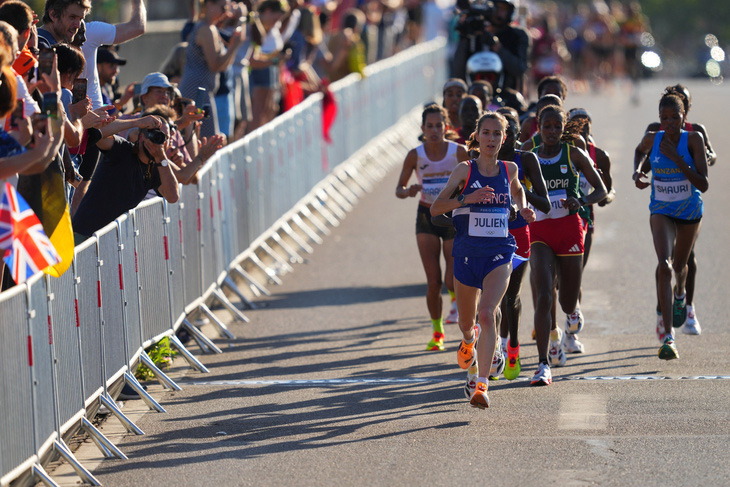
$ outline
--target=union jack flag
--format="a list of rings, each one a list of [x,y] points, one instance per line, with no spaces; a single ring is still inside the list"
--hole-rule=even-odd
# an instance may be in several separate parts
[[[5,182],[0,203],[0,251],[4,250],[4,260],[10,269],[14,281],[18,284],[24,282],[31,276],[49,266],[57,264],[61,259],[45,233],[39,219],[23,198],[18,194],[13,186]]]

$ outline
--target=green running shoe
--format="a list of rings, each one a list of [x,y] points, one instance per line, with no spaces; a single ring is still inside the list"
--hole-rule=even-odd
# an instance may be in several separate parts
[[[510,381],[516,379],[519,375],[521,370],[521,366],[519,354],[519,345],[515,348],[513,348],[509,345],[507,345],[507,363],[504,370],[503,374],[505,378]]]
[[[444,344],[444,340],[445,336],[444,333],[434,332],[431,341],[427,345],[427,350],[432,351],[441,351],[445,350]]]
[[[673,306],[673,327],[676,328],[682,327],[687,318],[686,299],[686,295],[681,298],[674,297]]]
[[[674,341],[673,337],[670,335],[665,338],[664,343],[660,348],[658,352],[658,357],[663,360],[670,360],[679,358],[679,354]]]

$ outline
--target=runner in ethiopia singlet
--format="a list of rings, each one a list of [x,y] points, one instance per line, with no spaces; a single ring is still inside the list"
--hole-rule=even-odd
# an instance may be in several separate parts
[[[505,161],[497,161],[500,173],[492,178],[480,174],[476,160],[469,161],[470,171],[462,194],[466,195],[488,185],[494,190],[494,198],[488,203],[470,204],[453,210],[453,220],[456,231],[453,254],[455,265],[455,277],[464,284],[481,289],[484,277],[492,270],[511,261],[515,250],[515,238],[509,233],[508,224],[511,202],[509,176]],[[465,271],[469,269],[465,274],[457,273],[457,270]]]
[[[562,201],[569,197],[580,198],[579,175],[570,159],[570,148],[568,144],[562,143],[560,153],[553,158],[545,159],[538,156],[542,173],[546,183],[551,204],[551,209],[548,215],[534,208],[537,220],[530,225],[531,243],[543,243],[552,249],[557,256],[576,255],[582,254],[584,249],[582,222],[576,210],[569,210],[562,205]],[[537,154],[538,147],[532,150]]]
[[[650,209],[650,214],[663,214],[677,220],[692,222],[701,219],[703,212],[703,202],[699,189],[690,183],[680,168],[660,151],[659,147],[664,136],[664,131],[660,131],[655,135],[653,147],[649,157],[653,176]],[[688,132],[682,129],[677,151],[691,169],[696,169],[693,158],[689,152],[687,140]]]

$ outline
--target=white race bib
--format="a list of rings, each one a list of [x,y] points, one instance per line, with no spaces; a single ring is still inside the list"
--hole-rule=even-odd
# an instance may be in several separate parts
[[[657,201],[666,202],[673,202],[685,200],[691,197],[691,184],[688,180],[672,181],[662,181],[655,179],[653,180],[654,188],[654,197]]]
[[[448,181],[448,176],[441,178],[434,178],[424,179],[422,185],[422,194],[424,198],[427,202],[432,203],[440,193],[443,188]]]
[[[548,194],[551,205],[550,213],[546,214],[533,207],[536,215],[536,221],[541,221],[551,219],[558,219],[569,215],[570,211],[566,208],[564,208],[560,200],[564,200],[567,199],[567,194],[566,190],[551,190]]]
[[[508,234],[509,209],[503,208],[488,207],[486,208],[471,208],[469,214],[469,222],[468,235],[474,237],[501,238],[506,238]]]
[[[590,194],[593,190],[594,189],[590,183],[588,182],[583,173],[581,173],[580,176],[580,181],[579,183],[582,194],[586,196]]]

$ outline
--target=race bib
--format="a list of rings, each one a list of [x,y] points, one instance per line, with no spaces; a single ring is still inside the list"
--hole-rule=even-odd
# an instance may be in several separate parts
[[[448,181],[448,177],[444,177],[442,178],[434,178],[424,179],[422,185],[422,189],[421,193],[425,201],[432,202],[434,201]]]
[[[469,228],[468,234],[473,237],[504,238],[508,237],[508,231],[509,209],[505,208],[500,208],[489,207],[485,208],[471,208],[469,214]]]
[[[589,195],[593,190],[594,189],[590,183],[588,182],[583,173],[580,174],[580,179],[579,186],[580,184],[580,189],[583,195]]]
[[[558,219],[569,215],[570,213],[568,209],[563,207],[561,201],[567,199],[567,194],[566,190],[552,190],[548,194],[551,205],[551,209],[548,215],[533,207],[536,215],[536,221],[541,221],[551,219]]]
[[[672,202],[681,201],[690,198],[691,194],[691,184],[688,180],[672,181],[662,181],[655,179],[653,180],[654,188],[654,196],[655,200],[663,202]]]

